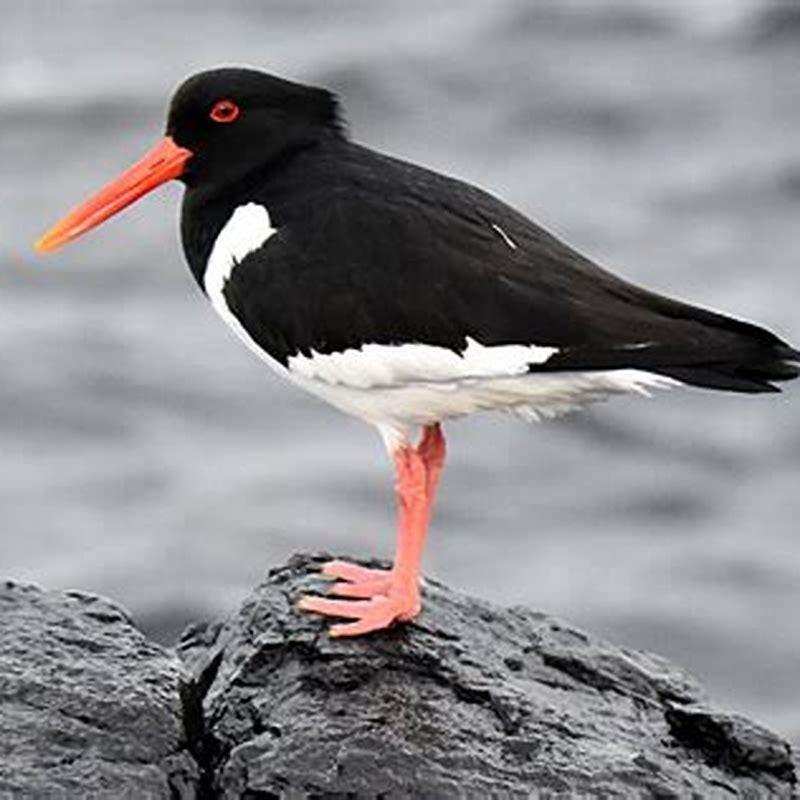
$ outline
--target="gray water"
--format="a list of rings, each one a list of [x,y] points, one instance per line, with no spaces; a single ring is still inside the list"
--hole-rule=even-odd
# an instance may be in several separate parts
[[[2,573],[54,587],[80,587],[106,594],[128,606],[146,629],[166,640],[186,621],[230,611],[267,569],[295,551],[324,548],[346,554],[391,554],[393,518],[390,469],[375,433],[282,383],[239,344],[199,295],[183,263],[175,231],[180,186],[164,188],[80,242],[45,260],[33,254],[29,243],[68,208],[140,155],[161,134],[165,99],[186,74],[215,64],[243,63],[334,88],[343,96],[354,136],[370,145],[473,181],[508,200],[605,265],[653,288],[763,323],[798,344],[800,279],[800,7],[761,0],[580,2],[355,0],[351,2],[238,0],[218,3],[4,0],[0,55],[0,493]],[[719,703],[752,716],[800,743],[800,390],[793,386],[783,395],[756,398],[691,391],[614,402],[559,422],[530,426],[503,417],[481,416],[449,426],[450,456],[427,558],[428,573],[483,598],[548,610],[616,641],[669,655],[698,675]]]

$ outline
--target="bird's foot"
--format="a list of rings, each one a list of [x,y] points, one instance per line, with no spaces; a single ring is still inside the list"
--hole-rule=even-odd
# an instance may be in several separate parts
[[[340,560],[333,560],[325,564],[322,569],[322,574],[330,578],[339,579],[329,588],[329,594],[344,597],[363,599],[369,599],[379,595],[388,595],[394,574],[391,570],[366,568],[360,565]]]
[[[331,626],[330,635],[334,637],[356,636],[387,628],[397,621],[410,621],[418,615],[421,609],[419,589],[415,582],[401,582],[390,572],[358,567],[358,576],[368,578],[360,583],[350,583],[346,585],[368,587],[371,592],[376,584],[382,582],[385,588],[384,592],[369,595],[367,599],[355,599],[343,600],[307,595],[300,599],[298,606],[301,610],[331,617],[336,617],[355,621]],[[380,578],[375,578],[365,573],[380,573]],[[357,572],[349,572],[350,576],[355,576]],[[340,565],[346,562],[331,562]],[[337,577],[341,577],[341,573],[337,570]],[[346,564],[347,568],[357,566]],[[365,595],[353,595],[359,597]]]

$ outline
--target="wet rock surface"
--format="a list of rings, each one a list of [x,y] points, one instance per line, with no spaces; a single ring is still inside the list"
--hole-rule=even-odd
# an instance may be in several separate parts
[[[186,672],[174,655],[146,639],[120,608],[105,599],[79,592],[49,592],[30,585],[7,582],[0,584],[0,798],[120,798],[194,798],[200,772],[186,745],[181,687],[187,680]]]
[[[501,609],[429,582],[425,590],[425,610],[417,623],[359,640],[331,640],[324,632],[325,622],[296,612],[294,603],[306,591],[324,591],[325,582],[317,573],[323,557],[297,556],[286,566],[274,570],[227,622],[193,627],[185,633],[177,650],[195,676],[203,707],[202,754],[209,793],[224,798],[322,795],[346,796],[536,796],[792,797],[796,779],[788,745],[775,735],[743,718],[713,709],[692,677],[657,656],[615,647],[549,617],[523,608]]]
[[[745,718],[715,710],[691,676],[657,656],[615,647],[547,616],[523,608],[501,609],[430,582],[425,589],[425,610],[416,623],[358,640],[331,640],[322,620],[296,612],[295,603],[304,592],[323,591],[326,583],[318,571],[323,557],[299,556],[271,572],[227,621],[192,626],[181,638],[176,655],[148,641],[115,604],[78,592],[56,593],[14,583],[0,584],[0,797],[151,797],[182,798],[538,796],[645,797],[792,797],[796,779],[788,744]]]

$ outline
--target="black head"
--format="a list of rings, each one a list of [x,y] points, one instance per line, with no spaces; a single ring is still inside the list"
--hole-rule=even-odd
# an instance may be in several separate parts
[[[290,153],[311,146],[325,136],[342,134],[336,98],[329,91],[288,81],[255,70],[238,68],[222,68],[199,73],[189,78],[177,89],[170,104],[166,132],[178,145],[191,151],[193,155],[180,178],[189,186],[233,181],[252,169],[261,168]]]
[[[53,250],[90,230],[140,197],[170,179],[179,178],[191,189],[223,188],[256,171],[260,173],[288,155],[313,146],[326,137],[343,135],[335,97],[326,90],[298,84],[250,69],[224,68],[199,73],[183,83],[173,96],[168,115],[166,136],[139,161],[53,226],[35,245],[40,252]]]

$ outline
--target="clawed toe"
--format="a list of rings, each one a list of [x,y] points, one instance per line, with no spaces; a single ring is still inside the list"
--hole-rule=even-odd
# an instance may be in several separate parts
[[[394,590],[390,585],[388,594],[379,594],[364,600],[353,599],[341,600],[317,596],[307,595],[300,599],[298,606],[301,610],[326,616],[354,620],[354,622],[333,625],[330,629],[330,635],[334,637],[354,636],[387,628],[396,621],[409,621],[418,615],[420,608],[419,593],[412,588],[405,591]],[[356,587],[357,583],[344,586]]]
[[[311,595],[302,596],[297,606],[302,610],[327,616],[356,619],[360,617],[369,610],[373,608],[375,604],[368,601],[358,602],[360,601],[337,600]]]
[[[392,574],[390,570],[368,568],[357,564],[341,560],[333,560],[324,564],[321,571],[326,577],[335,578],[351,583],[365,583],[375,581],[376,579],[387,578]]]
[[[374,580],[354,583],[350,583],[343,581],[339,581],[331,585],[328,591],[328,594],[341,597],[358,598],[367,599],[382,595],[388,595],[392,581],[388,577]]]
[[[360,565],[340,560],[335,560],[325,564],[321,571],[326,577],[340,579],[329,588],[329,594],[341,597],[367,599],[382,595],[388,595],[392,580],[392,570],[366,568]]]

